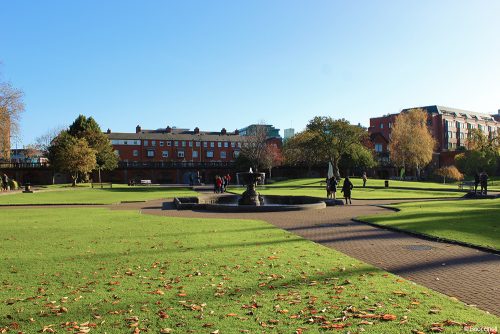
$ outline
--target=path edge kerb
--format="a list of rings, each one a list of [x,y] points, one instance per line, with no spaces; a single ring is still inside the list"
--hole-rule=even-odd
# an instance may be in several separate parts
[[[350,219],[355,222],[369,225],[377,228],[381,228],[387,230],[406,234],[426,240],[443,243],[457,245],[475,249],[496,255],[500,255],[500,250],[488,247],[473,244],[461,241],[454,240],[435,236],[423,233],[419,233],[414,231],[406,230],[394,227],[382,225],[362,220],[356,217]],[[394,207],[382,205],[373,205],[375,206],[397,212],[402,211],[399,209]]]

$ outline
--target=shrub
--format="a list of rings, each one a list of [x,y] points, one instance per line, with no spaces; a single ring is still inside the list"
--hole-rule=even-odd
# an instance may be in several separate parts
[[[448,166],[440,168],[435,171],[435,174],[440,176],[443,177],[443,183],[445,183],[447,178],[458,181],[463,179],[464,175],[453,165],[449,166]]]
[[[10,189],[13,190],[17,190],[19,187],[19,185],[17,181],[13,179],[9,179],[8,184]]]

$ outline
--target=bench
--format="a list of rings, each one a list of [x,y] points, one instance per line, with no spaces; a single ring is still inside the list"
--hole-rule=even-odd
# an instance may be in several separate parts
[[[468,191],[473,191],[475,188],[475,182],[473,181],[463,181],[459,183],[458,182],[458,187],[460,190],[464,190],[464,188],[468,188],[470,190]]]
[[[152,184],[151,181],[152,180],[140,180],[140,184],[143,185],[150,185]]]
[[[101,188],[107,187],[112,188],[112,183],[110,182],[106,182],[96,183],[92,182],[91,185],[92,188],[98,187]]]

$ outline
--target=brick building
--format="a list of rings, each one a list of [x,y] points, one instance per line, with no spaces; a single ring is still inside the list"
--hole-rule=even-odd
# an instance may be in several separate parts
[[[119,168],[113,175],[120,175],[114,180],[122,182],[128,179],[147,178],[160,183],[187,183],[193,173],[201,173],[204,180],[209,180],[216,174],[234,173],[234,163],[241,150],[254,137],[241,134],[239,130],[230,133],[224,128],[218,132],[208,131],[202,131],[197,127],[193,130],[169,127],[153,130],[143,130],[138,124],[135,133],[115,133],[108,129],[107,134],[120,161]],[[268,145],[275,145],[281,148],[281,138],[268,138]]]
[[[500,109],[496,115],[492,115],[441,106],[434,105],[419,108],[427,112],[428,116],[427,124],[432,135],[436,140],[437,144],[431,165],[432,169],[453,164],[455,155],[461,150],[466,149],[468,144],[467,141],[470,129],[479,129],[489,136],[497,136],[500,131]],[[389,159],[388,145],[390,141],[391,135],[392,127],[398,114],[389,114],[384,116],[370,119],[370,126],[368,130],[381,167],[379,171],[379,176],[384,177],[390,176],[390,171],[391,165]],[[401,111],[402,113],[414,108],[407,108]]]

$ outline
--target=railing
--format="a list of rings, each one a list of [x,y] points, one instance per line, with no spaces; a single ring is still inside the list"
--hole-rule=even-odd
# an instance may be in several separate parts
[[[166,168],[164,169],[173,168],[198,168],[202,169],[207,168],[233,168],[236,164],[233,162],[220,162],[216,161],[210,162],[199,162],[177,161],[164,161],[156,162],[150,161],[148,162],[119,162],[118,168]]]
[[[30,163],[20,162],[22,163],[16,162],[0,162],[0,169],[30,169],[47,168],[51,166],[47,163]]]

